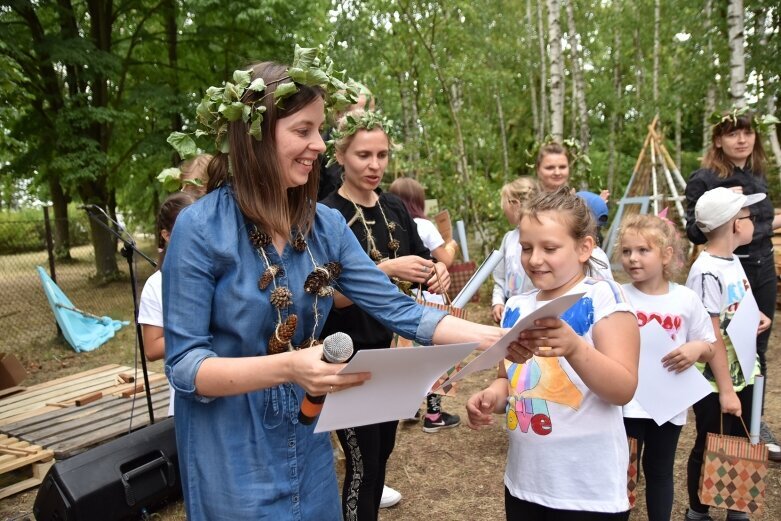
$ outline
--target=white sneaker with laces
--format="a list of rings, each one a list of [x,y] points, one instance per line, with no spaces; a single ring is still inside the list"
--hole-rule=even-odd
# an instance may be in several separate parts
[[[402,494],[396,490],[388,486],[384,486],[382,495],[380,503],[380,508],[387,508],[396,505],[402,498]]]

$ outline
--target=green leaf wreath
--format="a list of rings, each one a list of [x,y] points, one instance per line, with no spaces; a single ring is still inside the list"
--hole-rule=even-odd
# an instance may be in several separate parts
[[[336,162],[335,155],[336,151],[335,147],[337,142],[348,136],[354,135],[359,130],[372,130],[376,128],[382,129],[388,137],[392,147],[393,145],[393,136],[395,132],[395,126],[393,121],[387,118],[380,111],[358,111],[349,113],[344,116],[344,123],[340,123],[338,128],[332,131],[330,140],[326,142],[326,154],[329,159],[326,166],[330,166]]]

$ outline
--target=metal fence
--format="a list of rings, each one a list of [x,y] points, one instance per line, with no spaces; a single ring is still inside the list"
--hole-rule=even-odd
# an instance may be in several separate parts
[[[69,219],[72,240],[69,259],[56,259],[51,248],[54,219],[47,224],[48,212],[44,209],[39,220],[0,221],[0,307],[0,351],[18,351],[28,346],[52,341],[59,333],[54,316],[43,291],[36,267],[42,265],[77,309],[99,316],[107,315],[115,319],[133,320],[133,304],[127,261],[117,250],[117,264],[122,275],[114,282],[97,284],[94,250],[88,239],[89,222],[87,215],[73,216]],[[145,280],[155,270],[145,260],[137,258],[138,296]],[[151,239],[139,241],[147,253],[153,248]]]

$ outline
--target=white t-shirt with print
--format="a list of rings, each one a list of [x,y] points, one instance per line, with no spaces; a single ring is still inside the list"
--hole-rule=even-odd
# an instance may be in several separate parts
[[[637,317],[638,324],[641,328],[651,321],[656,321],[670,336],[677,347],[691,341],[700,340],[712,343],[715,339],[711,318],[697,295],[687,287],[670,282],[668,293],[661,295],[650,295],[642,292],[630,284],[623,284],[622,288]],[[634,397],[623,409],[623,416],[629,418],[652,418]],[[687,410],[683,410],[668,421],[673,424],[683,426],[686,422]],[[654,358],[659,364],[666,353],[659,351]],[[657,346],[641,344],[642,350],[654,350]]]
[[[528,363],[516,364],[505,361],[508,376],[509,392],[506,417],[510,440],[505,478],[505,485],[514,497],[556,509],[602,512],[622,512],[629,509],[627,494],[628,445],[620,406],[609,404],[591,391],[563,357],[534,357]],[[567,293],[585,292],[584,296],[560,317],[592,346],[593,324],[615,312],[632,312],[619,285],[614,282],[587,277]],[[521,317],[529,314],[545,303],[537,301],[538,289],[508,299],[502,322],[503,327],[510,327]]]
[[[162,303],[162,273],[158,270],[151,275],[147,280],[142,291],[139,303],[138,323],[144,325],[149,325],[164,328],[163,320]],[[168,416],[174,416],[174,391],[172,386],[170,389]]]
[[[686,284],[700,299],[711,317],[719,317],[720,329],[727,351],[727,361],[734,389],[737,393],[753,383],[755,375],[761,374],[758,359],[749,382],[745,379],[734,347],[725,329],[737,310],[742,299],[751,287],[744,270],[736,255],[729,258],[712,255],[706,251],[702,251],[691,267]],[[714,391],[718,392],[715,378],[709,366],[698,362],[697,367],[710,382]]]

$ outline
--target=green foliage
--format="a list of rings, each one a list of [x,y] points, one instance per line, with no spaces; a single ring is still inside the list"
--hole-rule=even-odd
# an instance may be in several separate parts
[[[29,252],[42,251],[46,250],[46,235],[43,211],[39,208],[27,208],[21,210],[9,212],[0,212],[0,255],[8,255]],[[90,243],[88,217],[74,208],[70,207],[69,230],[71,245],[76,247]],[[52,229],[55,224],[51,222]]]

